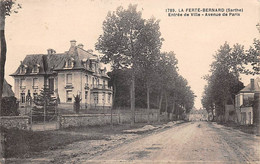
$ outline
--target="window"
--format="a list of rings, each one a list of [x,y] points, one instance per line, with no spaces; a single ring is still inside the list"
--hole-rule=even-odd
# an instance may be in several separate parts
[[[87,86],[88,84],[88,75],[85,76],[85,82]]]
[[[34,89],[38,88],[38,78],[33,78],[33,87]]]
[[[106,86],[105,80],[103,80],[103,88],[107,87]]]
[[[20,68],[20,72],[21,74],[25,74],[27,69],[27,66],[25,65],[21,65]]]
[[[67,102],[72,102],[72,91],[67,91]]]
[[[32,73],[38,73],[39,71],[39,65],[34,65],[32,71]]]
[[[98,93],[94,93],[94,103],[97,104],[98,104]]]
[[[85,91],[85,100],[87,100],[88,96],[88,91]]]
[[[67,84],[72,84],[72,74],[67,74],[66,79]]]
[[[25,88],[25,79],[20,79],[20,88]]]
[[[70,60],[68,60],[67,68],[68,66],[68,68],[72,67],[72,61]]]
[[[110,103],[111,95],[109,92],[108,97],[108,103]]]
[[[21,103],[25,103],[25,93],[21,93],[21,101],[20,99]]]
[[[105,92],[103,92],[102,99],[103,105],[105,102]]]

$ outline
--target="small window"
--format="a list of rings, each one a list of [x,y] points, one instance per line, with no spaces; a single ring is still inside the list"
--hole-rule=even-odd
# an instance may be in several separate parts
[[[72,74],[67,74],[66,80],[67,84],[72,84]]]
[[[25,93],[21,93],[21,101],[20,99],[21,103],[25,103]]]
[[[88,96],[88,91],[85,91],[85,100],[87,100]]]
[[[25,74],[26,73],[26,69],[28,67],[25,65],[21,65],[20,68],[20,72],[21,74]]]
[[[33,88],[36,89],[38,88],[38,78],[33,78]]]
[[[110,103],[111,95],[109,92],[108,97],[108,103]]]
[[[103,88],[106,88],[106,83],[104,79],[103,82]]]
[[[105,92],[103,92],[102,98],[102,102],[105,103]]]
[[[72,91],[67,91],[67,102],[72,102]]]
[[[38,65],[34,65],[32,71],[32,73],[38,73],[39,72],[39,68]]]
[[[97,104],[98,104],[98,93],[94,93],[94,103]]]
[[[70,60],[68,60],[68,65],[67,63],[68,67],[68,68],[72,67],[72,61]]]
[[[87,76],[86,74],[85,79],[86,84],[88,84],[88,74]]]
[[[20,79],[20,88],[25,88],[25,79]]]

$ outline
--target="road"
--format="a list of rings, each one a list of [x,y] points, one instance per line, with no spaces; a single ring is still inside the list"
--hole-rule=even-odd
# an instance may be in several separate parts
[[[85,162],[102,163],[116,163],[120,162],[149,163],[151,162],[156,163],[179,163],[177,162],[192,163],[202,162],[211,163],[248,163],[246,162],[255,163],[259,163],[260,159],[259,149],[260,137],[248,134],[226,127],[214,123],[202,122],[189,122],[176,126],[176,125],[164,131],[152,134],[136,140],[132,142],[124,144],[114,149],[109,150],[86,159],[82,157],[76,162],[81,163]]]

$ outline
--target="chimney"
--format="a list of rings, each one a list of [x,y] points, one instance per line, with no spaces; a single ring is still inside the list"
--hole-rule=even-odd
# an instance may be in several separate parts
[[[83,47],[84,45],[80,43],[79,45],[78,43],[78,47],[82,49],[83,49]]]
[[[254,87],[254,79],[250,79],[250,89],[252,90],[256,89]]]
[[[50,49],[47,49],[48,56],[50,54],[55,54],[57,52],[53,49],[49,48]]]
[[[76,40],[71,40],[70,43],[71,43],[71,47],[75,47],[76,45]]]

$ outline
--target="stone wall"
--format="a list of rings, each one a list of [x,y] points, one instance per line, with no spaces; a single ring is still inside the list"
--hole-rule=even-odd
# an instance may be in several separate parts
[[[90,126],[103,125],[110,124],[111,122],[111,114],[72,114],[68,115],[60,115],[58,119],[59,127],[60,128],[76,127],[83,126]],[[117,113],[119,114],[114,114],[112,115],[113,123],[116,124],[131,123],[131,113],[127,113],[121,114],[123,113]],[[135,122],[148,122],[148,114],[138,113],[136,113],[135,116]],[[149,118],[151,122],[155,122],[158,121],[157,114],[158,113],[151,113]],[[160,120],[162,121],[166,121],[167,119],[167,115],[161,115]]]
[[[29,130],[30,126],[29,125],[29,117],[27,116],[3,116],[1,117],[0,118],[0,124],[1,126],[9,129],[10,128],[16,128],[20,129]]]
[[[92,126],[101,125],[110,124],[111,120],[111,115],[109,114],[71,114],[69,115],[60,115],[58,119],[59,124],[59,128],[77,127],[82,126]],[[114,124],[118,124],[119,123],[119,119],[117,114],[113,114],[112,119],[113,117],[113,122]]]

